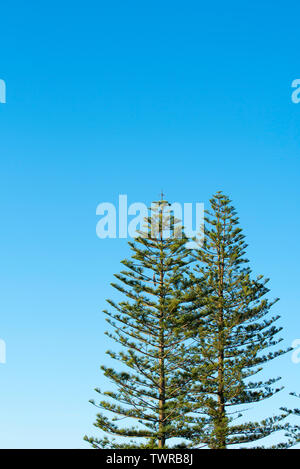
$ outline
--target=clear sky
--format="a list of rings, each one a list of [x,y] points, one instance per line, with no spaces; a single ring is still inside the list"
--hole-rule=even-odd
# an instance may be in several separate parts
[[[119,194],[128,194],[129,203],[137,201],[148,203],[157,198],[162,188],[170,201],[206,203],[215,190],[222,190],[234,200],[249,244],[248,256],[255,272],[271,277],[271,296],[282,298],[274,310],[281,313],[286,346],[300,336],[299,297],[299,184],[300,106],[291,102],[292,81],[300,77],[299,49],[300,35],[299,21],[300,7],[297,1],[184,1],[54,1],[1,2],[0,78],[7,84],[7,104],[0,104],[0,211],[1,215],[0,272],[0,336],[7,344],[7,363],[0,365],[0,448],[47,448],[84,448],[83,434],[97,434],[92,425],[96,411],[87,401],[98,396],[92,390],[104,382],[98,366],[106,361],[104,351],[112,345],[103,336],[105,298],[115,296],[109,282],[120,268],[120,260],[128,255],[126,240],[101,240],[96,237],[96,207],[101,202],[116,202]],[[292,363],[290,353],[270,367],[270,375],[282,375],[287,391],[261,407],[261,414],[274,412],[282,404],[298,404],[287,399],[288,391],[299,391],[300,364]]]

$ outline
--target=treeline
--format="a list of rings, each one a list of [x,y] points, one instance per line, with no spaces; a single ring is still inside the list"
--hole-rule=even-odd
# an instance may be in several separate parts
[[[279,377],[261,380],[257,376],[267,363],[288,351],[279,347],[281,327],[277,325],[279,316],[271,314],[272,306],[278,301],[266,299],[268,278],[253,276],[245,253],[247,245],[235,210],[228,197],[219,192],[210,200],[210,210],[206,212],[204,233],[197,249],[186,249],[187,242],[181,220],[174,219],[165,200],[159,200],[135,242],[129,242],[132,258],[122,261],[124,269],[116,276],[117,282],[112,284],[125,298],[119,303],[109,300],[110,309],[104,312],[111,331],[106,334],[118,345],[107,354],[119,363],[117,369],[102,366],[103,374],[114,384],[110,392],[95,391],[104,396],[99,403],[91,402],[100,409],[95,425],[107,435],[102,438],[84,437],[95,448],[201,448],[222,449],[242,446],[253,441],[253,448],[260,448],[260,440],[282,430],[283,441],[271,447],[288,448],[300,441],[298,428],[287,423],[287,417],[292,412],[284,407],[262,421],[246,421],[247,408],[271,397],[282,389]],[[167,229],[171,229],[171,236],[166,236]]]

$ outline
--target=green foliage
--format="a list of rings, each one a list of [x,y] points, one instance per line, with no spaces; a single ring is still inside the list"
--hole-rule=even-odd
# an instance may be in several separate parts
[[[105,375],[114,385],[112,390],[108,392],[95,391],[106,397],[97,404],[92,401],[102,412],[98,414],[95,426],[108,434],[132,438],[130,443],[123,445],[107,439],[85,438],[93,447],[134,448],[165,448],[169,439],[177,437],[185,437],[190,405],[186,398],[191,378],[182,368],[186,354],[186,337],[190,330],[196,307],[193,301],[195,295],[189,287],[188,266],[191,261],[189,254],[185,247],[186,241],[179,220],[175,220],[169,210],[169,204],[162,200],[156,203],[144,229],[134,243],[129,243],[132,252],[131,260],[123,260],[124,270],[115,276],[119,282],[111,285],[127,298],[119,303],[107,300],[113,311],[105,311],[107,321],[114,332],[107,332],[108,336],[123,349],[119,352],[115,350],[107,352],[110,357],[118,362],[125,371],[116,371],[105,366],[101,367]],[[121,428],[118,421],[128,419],[129,425]],[[175,236],[169,237],[165,236],[169,227]],[[130,424],[134,420],[137,424]]]
[[[290,446],[294,446],[300,443],[300,425],[289,425],[288,429],[287,430],[287,434],[286,434],[289,438]],[[285,407],[281,409],[282,411],[288,413],[289,415],[293,415],[297,417],[300,417],[300,409],[298,408],[292,409],[292,410]],[[293,392],[289,394],[293,396],[300,399],[300,395]]]
[[[239,224],[237,214],[228,197],[219,192],[211,200],[211,210],[206,212],[204,236],[204,243],[195,253],[197,266],[192,276],[196,290],[202,294],[204,286],[207,293],[206,302],[202,308],[205,312],[197,322],[194,332],[195,345],[190,351],[189,361],[194,367],[193,371],[197,375],[190,396],[190,401],[194,403],[196,412],[202,416],[200,429],[194,426],[193,445],[206,445],[211,448],[222,449],[226,447],[259,440],[282,428],[281,421],[286,417],[286,413],[256,423],[233,424],[233,420],[242,415],[243,405],[256,403],[269,398],[282,389],[276,386],[280,378],[271,379],[264,382],[251,380],[263,369],[264,364],[282,355],[287,351],[280,349],[272,351],[267,350],[276,346],[282,341],[276,336],[282,329],[275,324],[280,317],[276,316],[269,317],[269,311],[277,300],[270,301],[264,297],[268,293],[267,280],[260,276],[253,278],[245,252],[247,246]]]
[[[247,246],[235,211],[228,197],[219,192],[211,200],[211,210],[206,213],[203,245],[192,252],[186,249],[187,241],[180,220],[175,220],[169,212],[169,204],[163,200],[156,203],[150,218],[134,243],[130,242],[131,258],[122,262],[124,269],[114,277],[119,281],[111,284],[125,298],[118,303],[108,299],[110,307],[105,313],[110,330],[107,334],[119,348],[107,352],[110,357],[118,362],[118,371],[106,366],[101,367],[105,377],[112,382],[112,390],[106,392],[96,389],[103,399],[97,403],[90,401],[100,410],[94,425],[108,435],[130,438],[123,444],[124,439],[84,437],[95,448],[166,448],[173,443],[173,447],[224,449],[234,445],[254,444],[280,430],[292,431],[284,419],[291,412],[283,408],[281,413],[258,422],[245,422],[245,406],[253,405],[271,397],[283,388],[277,384],[281,378],[275,377],[264,381],[256,378],[267,363],[287,352],[278,346],[282,339],[277,337],[282,327],[276,326],[279,316],[270,316],[270,310],[278,300],[268,301],[268,280],[261,276],[254,278],[245,255]],[[280,449],[291,446],[293,437],[272,447]],[[173,437],[179,439],[179,443],[172,442]],[[173,236],[167,236],[169,228]]]

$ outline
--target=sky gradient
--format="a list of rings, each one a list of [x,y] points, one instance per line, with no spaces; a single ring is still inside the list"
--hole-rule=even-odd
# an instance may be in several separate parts
[[[180,2],[95,1],[75,2],[7,2],[1,6],[0,79],[6,80],[7,104],[0,104],[0,211],[1,215],[0,336],[7,344],[7,363],[0,365],[0,448],[87,448],[82,435],[98,433],[92,427],[96,411],[87,401],[98,396],[92,390],[104,382],[99,367],[106,359],[104,353],[111,345],[103,334],[106,326],[102,312],[106,298],[115,296],[110,283],[129,251],[125,240],[101,240],[96,237],[96,206],[102,202],[117,202],[119,194],[128,194],[128,203],[141,202],[149,204],[158,197],[162,188],[170,202],[207,202],[214,192],[220,189],[231,197],[238,211],[249,247],[247,253],[254,271],[270,277],[271,297],[282,298],[273,311],[282,314],[283,337],[287,346],[300,336],[299,307],[299,184],[300,106],[291,102],[292,81],[300,77],[299,52],[299,2],[252,1]],[[282,375],[286,390],[259,409],[272,414],[281,404],[297,405],[287,397],[289,391],[299,392],[300,365],[293,364],[290,353],[270,366],[270,376]]]

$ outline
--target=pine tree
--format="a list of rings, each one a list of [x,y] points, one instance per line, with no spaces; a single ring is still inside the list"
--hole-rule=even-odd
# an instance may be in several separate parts
[[[102,365],[103,374],[114,384],[112,391],[106,392],[96,391],[106,397],[98,404],[91,400],[101,411],[97,416],[95,426],[109,435],[133,438],[127,443],[106,437],[98,439],[93,437],[84,437],[95,448],[166,448],[170,438],[184,438],[188,433],[190,405],[186,398],[192,377],[183,369],[190,326],[195,315],[194,311],[196,307],[189,286],[187,273],[191,260],[190,255],[185,246],[186,242],[180,220],[175,220],[170,212],[168,203],[162,200],[152,205],[151,217],[146,220],[146,226],[135,241],[129,243],[131,250],[131,259],[122,262],[126,269],[114,276],[120,281],[111,285],[125,296],[125,300],[118,303],[107,300],[113,311],[105,311],[108,323],[114,331],[106,334],[123,348],[120,352],[108,351],[108,355],[119,363],[118,371]],[[128,426],[120,426],[115,422],[129,420]],[[134,418],[137,424],[130,424]]]
[[[289,446],[291,447],[299,444],[300,442],[300,425],[294,425],[290,424],[288,428],[287,436],[289,437]],[[281,408],[282,411],[294,416],[299,417],[300,417],[300,409],[296,408],[292,410],[285,407]],[[300,399],[300,394],[298,394],[294,392],[290,393],[291,397],[292,396]]]
[[[291,431],[293,438],[293,445],[299,444],[300,442],[300,425],[299,425],[292,427],[292,433]],[[298,417],[300,417],[300,409],[298,408],[297,408],[293,410],[293,414]],[[292,393],[293,396],[299,398],[300,400],[300,395],[295,393]]]
[[[252,381],[252,377],[261,371],[266,363],[282,355],[286,351],[276,348],[281,339],[276,336],[282,329],[274,325],[280,316],[269,317],[270,308],[279,300],[269,301],[265,296],[269,291],[266,285],[268,281],[261,276],[253,278],[245,254],[246,245],[236,212],[228,197],[219,192],[211,200],[211,211],[206,212],[204,235],[204,242],[195,252],[197,267],[193,279],[196,291],[203,289],[203,283],[207,291],[206,306],[207,313],[198,319],[194,337],[195,344],[186,363],[192,372],[195,380],[190,395],[190,401],[194,406],[194,412],[199,415],[199,430],[196,425],[191,432],[191,441],[194,446],[207,446],[214,449],[224,449],[230,446],[257,441],[283,428],[282,422],[287,414],[285,412],[258,422],[248,422],[239,424],[233,421],[243,415],[244,404],[257,403],[271,397],[281,389],[275,386],[280,378],[273,378],[266,381]],[[278,448],[286,447],[287,443],[279,443]],[[201,279],[201,287],[197,284]]]

